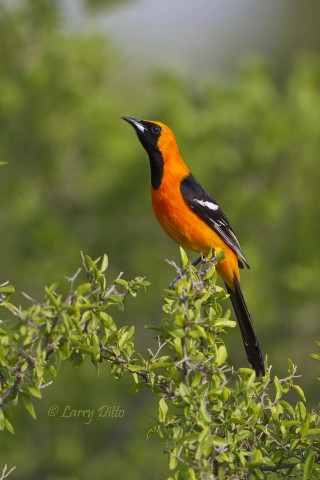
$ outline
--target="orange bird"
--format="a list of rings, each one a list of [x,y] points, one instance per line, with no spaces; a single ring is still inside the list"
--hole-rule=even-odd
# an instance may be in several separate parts
[[[240,328],[248,360],[258,376],[265,374],[264,362],[258,339],[241,289],[239,268],[250,268],[234,232],[227,218],[215,200],[206,191],[193,176],[181,157],[174,134],[169,127],[158,121],[140,120],[129,117],[121,117],[133,126],[142,145],[149,156],[151,171],[151,194],[153,209],[158,222],[169,236],[184,248],[207,255],[211,249],[217,252],[223,250],[225,257],[215,267],[223,280],[229,293]],[[194,264],[200,263],[200,257]]]

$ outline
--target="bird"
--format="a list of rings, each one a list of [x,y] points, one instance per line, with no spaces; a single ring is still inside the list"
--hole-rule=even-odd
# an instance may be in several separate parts
[[[218,252],[224,251],[224,258],[216,264],[216,270],[226,285],[238,322],[248,360],[257,377],[265,375],[265,367],[262,353],[255,329],[240,284],[240,268],[250,268],[228,219],[216,201],[202,186],[195,178],[182,158],[173,131],[162,122],[153,120],[141,120],[131,117],[120,117],[133,127],[140,142],[149,156],[151,175],[151,197],[154,214],[164,231],[176,242],[184,248],[207,256],[210,251]],[[200,257],[194,264],[199,263]]]

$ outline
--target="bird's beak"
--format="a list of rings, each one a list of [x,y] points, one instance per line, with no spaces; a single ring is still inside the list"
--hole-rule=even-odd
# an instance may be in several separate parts
[[[141,120],[138,120],[134,118],[130,117],[121,117],[122,119],[126,121],[133,126],[136,131],[139,131],[143,133],[147,130],[146,127],[144,127]]]

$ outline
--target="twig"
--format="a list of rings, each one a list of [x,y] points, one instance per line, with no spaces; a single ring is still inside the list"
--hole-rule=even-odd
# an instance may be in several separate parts
[[[183,372],[184,382],[186,386],[188,382],[189,373],[189,369],[190,365],[187,348],[185,337],[181,338],[181,342],[183,358],[182,359],[183,368]]]
[[[161,344],[160,337],[158,334],[158,349],[154,355],[154,359],[158,356],[160,352],[163,348],[166,344],[167,346],[167,341],[165,341],[162,343]]]
[[[69,293],[66,303],[69,304],[71,303],[73,297],[73,293],[74,283],[76,279],[80,273],[81,272],[81,268],[78,268],[78,269],[73,276],[69,277],[70,276],[65,276],[69,284]]]
[[[6,464],[5,465],[2,471],[1,475],[0,480],[3,480],[9,476],[16,468],[16,466],[14,466],[8,471],[7,472],[8,468]]]
[[[297,463],[285,463],[272,466],[269,466],[267,465],[259,467],[260,470],[263,471],[277,472],[279,470],[287,469],[291,469],[298,465],[299,465],[300,462],[295,462]]]
[[[37,305],[41,305],[41,303],[36,300],[28,294],[27,293],[22,291],[23,292],[21,292],[24,297],[32,303]]]
[[[34,367],[29,365],[29,366],[25,372],[21,373],[21,369],[16,373],[16,377],[14,382],[0,397],[0,409],[3,409],[5,400],[18,390],[20,384],[25,378],[29,376],[32,371]]]
[[[114,292],[116,288],[116,284],[115,283],[105,292],[104,296],[104,300],[105,299],[109,296]],[[124,272],[120,272],[117,278],[115,279],[118,280],[122,277]]]

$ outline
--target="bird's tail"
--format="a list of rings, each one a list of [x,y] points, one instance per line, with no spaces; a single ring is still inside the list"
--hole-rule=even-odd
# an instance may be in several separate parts
[[[265,375],[265,370],[263,358],[261,350],[254,326],[249,313],[241,288],[238,278],[234,275],[234,281],[235,291],[233,291],[226,285],[227,290],[230,295],[230,298],[239,324],[248,360],[252,367],[255,371],[257,376]]]

